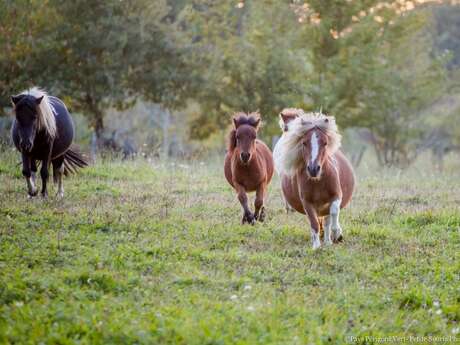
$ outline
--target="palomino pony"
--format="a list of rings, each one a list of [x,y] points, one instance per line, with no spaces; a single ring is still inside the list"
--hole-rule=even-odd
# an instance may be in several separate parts
[[[325,217],[324,228],[324,244],[328,245],[343,240],[342,231],[339,221],[340,209],[344,207],[350,202],[355,184],[355,177],[350,163],[339,149],[341,144],[341,138],[335,122],[335,118],[318,113],[319,114],[306,114],[298,117],[291,122],[275,162],[278,169],[281,173],[283,194],[289,205],[299,212],[307,215],[310,221],[313,248],[317,250],[321,245],[319,227],[323,217]]]
[[[236,113],[233,119],[234,127],[231,131],[229,137],[228,150],[225,158],[224,169],[225,176],[230,185],[234,188],[237,193],[239,201],[244,210],[242,223],[246,223],[254,224],[256,219],[263,222],[265,217],[265,211],[264,202],[266,195],[267,187],[271,180],[274,170],[274,165],[271,151],[266,144],[256,138],[260,123],[260,116],[258,112],[249,114],[241,113]],[[253,215],[248,206],[247,192],[252,192],[256,191],[255,204],[255,211]]]
[[[290,122],[305,112],[301,109],[293,108],[285,108],[280,112],[279,117],[280,117],[279,124],[282,131],[282,135],[276,143],[273,149],[273,155],[275,162],[280,154],[281,149],[279,148],[283,146],[283,142],[286,136],[285,135],[289,128],[288,126]],[[284,199],[286,213],[293,210],[289,205],[285,199],[283,194],[283,201]],[[275,169],[281,181],[281,175],[279,169],[278,170],[275,164]]]
[[[14,106],[15,119],[12,129],[12,138],[17,149],[21,152],[22,160],[22,173],[26,179],[29,197],[37,196],[37,189],[35,185],[35,176],[37,169],[37,160],[42,162],[40,173],[42,181],[42,188],[41,193],[43,197],[47,197],[47,186],[49,163],[53,164],[53,180],[58,183],[58,196],[63,197],[64,191],[62,181],[62,175],[70,172],[74,172],[77,168],[87,166],[87,161],[74,149],[70,149],[74,135],[74,127],[72,119],[63,102],[56,97],[48,96],[47,93],[37,88],[33,88],[11,98]]]

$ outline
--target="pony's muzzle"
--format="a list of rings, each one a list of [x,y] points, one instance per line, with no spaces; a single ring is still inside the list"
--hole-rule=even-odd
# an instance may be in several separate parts
[[[243,152],[240,154],[240,158],[243,163],[248,163],[250,159],[251,155],[249,152]]]
[[[20,146],[23,152],[30,152],[32,150],[33,144],[31,140],[24,140],[20,139]]]
[[[307,173],[308,171],[309,176],[315,178],[319,176],[321,170],[321,166],[318,164],[308,164],[307,169]]]

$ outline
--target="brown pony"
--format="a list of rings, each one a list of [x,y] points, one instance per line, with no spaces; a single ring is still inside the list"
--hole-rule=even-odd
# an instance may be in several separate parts
[[[298,117],[291,122],[275,162],[282,179],[282,191],[286,200],[295,210],[308,216],[311,226],[312,245],[314,249],[321,247],[319,232],[320,224],[325,216],[324,229],[324,244],[328,245],[342,240],[342,230],[339,223],[339,211],[350,202],[355,184],[355,177],[350,163],[339,149],[341,138],[333,117],[320,114],[306,114]]]
[[[274,165],[271,151],[263,142],[257,139],[257,134],[260,123],[260,114],[256,112],[251,114],[241,113],[237,113],[233,118],[234,127],[229,134],[228,150],[225,158],[224,169],[225,176],[230,185],[234,188],[237,193],[239,201],[244,210],[242,223],[246,223],[254,224],[256,219],[263,222],[265,217],[264,198],[265,200],[267,187],[270,182],[273,175]],[[256,191],[255,204],[255,211],[253,215],[248,205],[247,192],[252,192]]]

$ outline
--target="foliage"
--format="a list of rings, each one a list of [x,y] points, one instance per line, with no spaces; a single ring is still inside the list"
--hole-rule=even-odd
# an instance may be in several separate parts
[[[287,106],[303,107],[307,110],[321,110],[336,116],[341,127],[365,127],[372,131],[377,154],[382,165],[407,166],[420,152],[430,134],[434,116],[426,116],[426,110],[440,102],[444,93],[458,90],[459,73],[456,64],[458,50],[456,32],[458,7],[445,5],[438,7],[403,0],[383,2],[377,0],[339,1],[332,0],[290,1],[274,0],[266,1],[156,0],[91,2],[87,0],[67,1],[20,1],[3,1],[0,5],[0,44],[5,47],[0,52],[0,106],[7,106],[9,95],[34,84],[40,85],[63,98],[73,109],[87,116],[90,125],[100,137],[104,127],[104,116],[108,108],[129,108],[139,100],[155,103],[193,139],[204,140],[218,136],[230,125],[229,114],[239,110],[261,110],[265,125],[263,132],[265,139],[278,134],[277,113]],[[198,111],[181,113],[190,104],[198,104]],[[458,137],[456,131],[448,130],[450,136]],[[452,121],[455,112],[442,126]]]
[[[6,97],[27,85],[37,84],[57,93],[74,109],[88,115],[92,126],[99,136],[104,126],[103,119],[105,110],[111,106],[129,105],[141,90],[150,99],[164,102],[167,106],[171,103],[163,99],[163,86],[168,84],[171,73],[175,67],[172,57],[173,47],[167,41],[162,22],[170,10],[164,0],[128,2],[115,0],[95,3],[87,0],[68,1],[52,0],[48,2],[32,2],[33,6],[29,6],[28,2],[2,3],[6,10],[2,12],[2,26],[8,34],[1,37],[10,49],[0,55],[0,72],[4,72],[6,87],[2,89]],[[16,14],[23,16],[25,20],[17,20]],[[171,68],[164,67],[171,62]],[[19,21],[21,25],[14,25]]]
[[[322,1],[296,2],[290,5],[283,1],[257,2],[222,2],[196,1],[183,11],[183,30],[191,43],[199,84],[195,97],[200,101],[203,113],[191,123],[192,136],[202,138],[219,129],[228,126],[228,115],[238,109],[260,109],[269,125],[264,130],[265,135],[277,133],[276,115],[284,105],[301,106],[308,110],[321,110],[335,115],[343,128],[352,126],[369,128],[376,139],[374,143],[380,164],[406,166],[417,156],[425,133],[420,112],[438,99],[445,89],[444,61],[433,49],[433,42],[426,39],[432,9],[408,10],[407,4],[395,3],[385,6],[376,1],[356,1],[350,2]]]
[[[452,69],[460,68],[460,7],[447,6],[443,6],[435,10],[435,26],[434,35],[435,45],[441,52],[446,51],[451,52],[452,57],[447,66]]]
[[[191,131],[194,138],[207,138],[212,132],[229,124],[230,114],[238,110],[253,111],[259,109],[273,131],[276,125],[274,120],[282,108],[286,106],[300,105],[304,102],[305,84],[301,77],[308,75],[309,67],[306,49],[292,49],[292,45],[299,37],[294,12],[282,1],[256,2],[245,2],[241,8],[232,1],[219,2],[202,0],[193,2],[182,11],[183,32],[186,38],[191,44],[191,55],[187,58],[194,68],[198,85],[193,96],[202,106],[202,114],[192,125]]]
[[[359,1],[349,2],[333,2],[326,7],[327,2],[311,1],[307,13],[313,24],[305,26],[305,39],[312,43],[314,71],[311,77],[313,82],[309,93],[312,97],[316,106],[320,105],[325,111],[335,115],[342,127],[365,127],[370,129],[376,139],[373,141],[379,161],[382,165],[395,165],[404,166],[410,163],[418,155],[417,146],[424,132],[423,121],[419,112],[435,101],[442,94],[444,87],[443,60],[439,59],[433,54],[432,43],[426,39],[426,27],[430,17],[430,11],[418,10],[401,17],[393,9],[384,7],[379,9],[377,2]]]
[[[162,77],[160,60],[156,57],[167,51],[163,33],[159,27],[161,21],[168,12],[167,4],[163,0],[138,2],[113,1],[93,3],[83,0],[69,2],[65,1],[56,1],[56,5],[62,18],[57,40],[62,43],[59,52],[60,59],[59,63],[67,67],[59,69],[62,86],[69,98],[77,104],[81,110],[90,114],[93,120],[93,126],[98,134],[103,128],[103,117],[105,109],[114,104],[120,106],[129,102],[129,92],[131,88],[133,75],[138,77],[135,83],[142,84],[140,73]],[[144,19],[148,13],[149,23]]]
[[[48,6],[47,2],[43,1],[11,0],[0,1],[0,109],[10,105],[10,97],[33,85],[52,84],[54,78],[48,73],[47,66],[48,59],[53,53],[53,48],[50,44],[50,37],[54,37],[57,30],[57,14],[54,8]]]

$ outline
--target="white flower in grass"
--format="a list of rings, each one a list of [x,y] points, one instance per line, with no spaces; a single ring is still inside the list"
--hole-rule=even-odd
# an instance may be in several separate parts
[[[457,328],[453,328],[452,330],[452,334],[456,335],[457,334],[460,332],[460,328],[458,326]]]
[[[436,312],[437,315],[441,315],[442,314],[442,310],[440,309],[439,308]]]
[[[252,306],[249,306],[246,308],[248,311],[252,311],[251,312],[255,310],[256,309]]]
[[[248,291],[252,289],[253,288],[249,285],[245,285],[243,288],[243,290]]]
[[[234,295],[230,296],[230,298],[233,302],[234,301],[238,299],[238,296],[237,295]]]
[[[439,307],[440,305],[439,301],[434,301],[433,304],[435,307]]]

